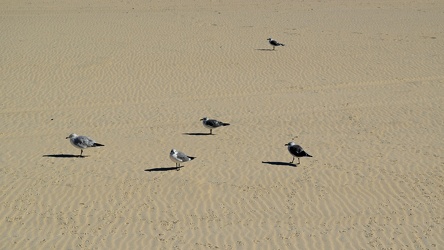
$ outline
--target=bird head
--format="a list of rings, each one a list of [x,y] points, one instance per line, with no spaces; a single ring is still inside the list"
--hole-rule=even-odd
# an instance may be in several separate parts
[[[77,137],[78,136],[74,133],[70,134],[67,138],[66,136],[66,139],[69,139]]]

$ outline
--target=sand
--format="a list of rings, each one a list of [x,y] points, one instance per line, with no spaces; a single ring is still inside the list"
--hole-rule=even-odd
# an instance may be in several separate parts
[[[0,126],[1,150],[0,249],[444,249],[444,151],[444,1],[284,1],[202,1],[68,1],[0,1]],[[64,139],[71,133],[89,136],[106,146],[84,150],[85,158],[74,157],[81,152]],[[284,145],[292,140],[301,145],[314,158],[302,158],[299,166],[287,164],[292,158]],[[176,172],[168,154],[173,147],[197,158]],[[198,121],[205,116],[232,124],[213,130],[214,136]],[[287,45],[272,51],[266,39],[270,36]]]

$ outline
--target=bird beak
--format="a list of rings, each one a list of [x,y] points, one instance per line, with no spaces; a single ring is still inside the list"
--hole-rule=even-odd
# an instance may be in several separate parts
[[[288,143],[283,146],[288,146],[289,144]]]
[[[70,138],[68,137],[64,138],[66,139]]]

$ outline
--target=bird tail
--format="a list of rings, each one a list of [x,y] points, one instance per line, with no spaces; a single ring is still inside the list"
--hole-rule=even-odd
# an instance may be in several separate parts
[[[222,126],[227,126],[231,124],[228,123],[222,123]]]
[[[189,156],[187,157],[191,159],[189,160],[192,160],[196,158],[196,157]]]
[[[97,143],[95,143],[94,142],[93,147],[105,146],[105,145]]]
[[[280,43],[281,46],[285,46],[285,44]]]
[[[314,157],[308,154],[305,155],[308,157]]]

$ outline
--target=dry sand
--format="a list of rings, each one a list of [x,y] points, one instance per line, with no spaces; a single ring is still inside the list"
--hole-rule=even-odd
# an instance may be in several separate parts
[[[1,154],[0,249],[399,249],[444,249],[444,154],[444,1],[326,1],[176,1],[4,1],[0,1],[0,124]],[[90,136],[106,147],[87,149],[85,158],[69,157],[81,153],[64,138],[71,133]],[[292,159],[285,146],[292,139],[315,157],[302,159],[297,168],[286,164]],[[179,171],[167,170],[175,165],[168,156],[172,147],[197,157]],[[216,129],[213,136],[198,135],[209,131],[198,120],[205,116],[229,122],[230,126]],[[271,51],[266,39],[270,36],[287,45]]]

